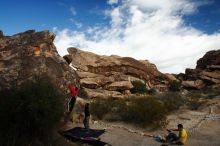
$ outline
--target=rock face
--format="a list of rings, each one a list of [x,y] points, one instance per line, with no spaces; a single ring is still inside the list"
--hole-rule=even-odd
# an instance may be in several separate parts
[[[77,72],[80,78],[81,85],[86,88],[86,91],[93,97],[96,97],[98,95],[91,95],[91,92],[95,93],[99,93],[99,97],[103,93],[103,96],[109,95],[113,92],[117,92],[117,95],[124,93],[129,93],[129,90],[133,87],[130,81],[137,80],[141,81],[146,84],[148,88],[156,88],[161,84],[167,87],[168,81],[170,80],[167,76],[163,74],[158,71],[155,65],[146,60],[139,61],[129,57],[122,57],[114,55],[110,56],[100,56],[93,53],[80,50],[76,48],[68,48],[69,55],[63,56],[73,67],[77,69]]]
[[[187,88],[201,89],[205,86],[204,82],[201,80],[197,80],[193,81],[182,81],[182,85]]]
[[[63,86],[64,78],[70,80],[74,80],[77,76],[76,72],[69,67],[67,62],[63,58],[58,55],[56,48],[53,43],[55,36],[54,34],[48,31],[36,32],[34,30],[30,30],[23,33],[16,34],[12,36],[3,36],[3,34],[0,30],[0,89],[5,88],[11,87],[13,85],[18,85],[27,80],[32,79],[37,76],[41,77],[46,76],[50,77],[54,83],[60,87],[60,88],[65,89]]]
[[[197,64],[196,69],[186,69],[185,74],[180,77],[184,80],[182,85],[185,87],[190,88],[200,89],[206,86],[210,86],[218,88],[220,88],[220,50],[214,50],[216,51],[211,51],[207,52],[204,56],[197,61]]]

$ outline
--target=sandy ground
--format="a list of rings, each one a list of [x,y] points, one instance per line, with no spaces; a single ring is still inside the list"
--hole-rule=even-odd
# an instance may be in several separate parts
[[[188,137],[187,141],[186,146],[220,146],[220,102],[218,101],[212,105],[206,108],[204,108],[198,111],[182,110],[176,112],[168,116],[169,125],[168,123],[167,128],[175,128],[176,124],[183,123],[188,133]],[[91,129],[106,129],[106,132],[100,137],[102,141],[106,142],[114,146],[161,146],[161,143],[155,141],[152,137],[144,136],[141,134],[146,133],[155,135],[159,134],[163,136],[166,134],[166,130],[160,130],[152,132],[147,131],[127,124],[119,123],[114,122],[114,123],[96,121],[91,123]],[[73,125],[78,126],[84,126],[81,124]]]
[[[160,143],[155,141],[153,138],[139,135],[139,134],[129,132],[126,130],[118,128],[109,128],[104,135],[101,136],[101,139],[106,142],[114,146],[159,146],[162,144]],[[215,121],[207,121],[201,125],[201,127],[194,131],[192,135],[192,133],[189,133],[188,139],[186,145],[187,146],[220,146],[220,138],[219,140],[220,132],[220,125],[219,127],[220,121],[213,120]],[[165,131],[161,131],[162,134]]]

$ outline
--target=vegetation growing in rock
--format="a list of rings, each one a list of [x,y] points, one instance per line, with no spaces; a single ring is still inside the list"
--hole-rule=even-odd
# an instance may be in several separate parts
[[[130,90],[132,94],[133,93],[139,93],[140,94],[147,93],[147,91],[145,83],[144,83],[140,81],[133,81],[131,82],[133,86],[134,87]]]
[[[156,93],[156,89],[154,88],[149,89],[147,92],[149,95],[155,95]]]
[[[180,91],[181,82],[179,81],[173,80],[175,81],[171,81],[170,84],[169,89],[172,91],[177,92],[175,91]]]
[[[84,90],[86,89],[80,88],[78,94],[79,97],[84,98],[88,98],[88,95],[86,91]]]
[[[0,141],[1,145],[14,146],[14,145],[19,146],[37,146],[54,145],[54,136],[56,132],[56,128],[58,125],[61,117],[63,113],[63,104],[61,99],[65,96],[60,94],[59,90],[47,79],[42,79],[34,82],[30,81],[24,83],[18,88],[15,87],[13,88],[0,91],[0,137]]]

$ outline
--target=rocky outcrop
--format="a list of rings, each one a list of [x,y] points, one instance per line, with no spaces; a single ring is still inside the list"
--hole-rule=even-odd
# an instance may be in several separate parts
[[[106,98],[106,99],[110,97],[117,98],[125,98],[125,94],[124,96],[121,92],[115,91],[110,91],[102,89],[98,89],[94,90],[93,89],[85,88],[85,92],[87,93],[88,97],[93,98]]]
[[[220,64],[220,50],[213,50],[215,51],[210,51],[206,53],[203,57],[198,60],[197,63],[196,69],[208,69],[209,67],[209,70],[211,66],[215,68],[213,69],[217,69],[215,67],[219,68]]]
[[[167,78],[171,81],[174,81],[178,79],[174,76],[174,75],[166,73],[167,74],[165,74]]]
[[[13,35],[14,36],[4,36],[0,30],[0,89],[7,88],[16,85],[16,86],[27,80],[32,80],[36,77],[42,77],[46,76],[50,78],[57,85],[62,89],[67,89],[63,87],[64,78],[68,80],[74,80],[77,76],[76,72],[69,67],[67,62],[63,58],[58,55],[56,48],[53,43],[55,36],[54,34],[48,31],[36,32],[34,30],[30,30],[25,32]]]
[[[196,80],[194,81],[182,81],[182,85],[187,88],[200,89],[202,89],[205,85],[203,81],[201,80]]]
[[[207,86],[218,87],[219,89],[220,85],[220,50],[213,50],[215,51],[210,51],[206,53],[203,57],[198,60],[197,63],[196,69],[186,69],[185,74],[186,75],[182,75],[182,79],[185,80],[182,82],[184,87],[191,88],[201,89],[203,87]]]
[[[101,89],[106,91],[113,91],[121,93],[128,93],[132,87],[131,81],[137,80],[141,81],[146,84],[148,88],[156,88],[160,85],[164,85],[166,87],[171,78],[167,76],[158,71],[155,65],[146,60],[141,60],[139,61],[129,57],[122,57],[114,55],[108,56],[101,56],[93,53],[80,50],[76,48],[68,48],[69,55],[63,56],[76,70],[80,78],[81,85],[89,90],[93,89],[93,93],[97,92]],[[162,88],[158,88],[159,91]],[[107,96],[104,93],[103,96]]]
[[[131,90],[129,89],[133,88],[133,86],[130,81],[116,81],[118,82],[114,82],[109,85],[107,85],[106,89],[112,91],[118,91]]]

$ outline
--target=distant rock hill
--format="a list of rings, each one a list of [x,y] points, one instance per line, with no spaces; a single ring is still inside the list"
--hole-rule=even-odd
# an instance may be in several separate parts
[[[185,74],[181,75],[179,75],[180,79],[183,80],[182,83],[183,86],[189,89],[201,89],[208,86],[214,88],[220,88],[220,50],[213,50],[215,51],[210,51],[208,52],[201,58],[197,61],[197,65],[195,69],[186,69]]]
[[[161,91],[164,91],[168,89],[168,85],[170,80],[175,80],[175,76],[163,74],[159,72],[155,65],[146,60],[136,60],[132,58],[128,57],[122,57],[114,55],[108,56],[101,56],[93,53],[80,50],[76,48],[68,48],[69,55],[63,56],[71,66],[75,68],[78,75],[79,75],[81,84],[85,89],[89,97],[96,97],[100,96],[105,97],[111,96],[116,97],[123,97],[130,94],[130,90],[133,86],[130,82],[137,80],[145,83],[148,89],[154,88]]]
[[[30,79],[31,80],[37,77],[42,77],[46,76],[52,79],[52,81],[60,87],[63,88],[64,78],[69,80],[73,80],[77,78],[76,72],[70,68],[64,59],[58,54],[55,46],[53,43],[55,36],[54,34],[48,31],[36,32],[34,30],[30,30],[25,32],[13,35],[14,36],[4,36],[1,30],[0,33],[0,89],[8,88],[14,85],[19,85],[23,82]]]

